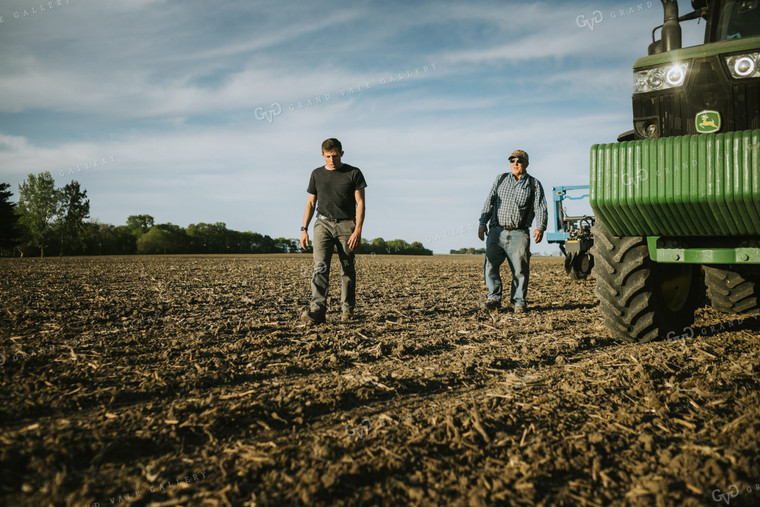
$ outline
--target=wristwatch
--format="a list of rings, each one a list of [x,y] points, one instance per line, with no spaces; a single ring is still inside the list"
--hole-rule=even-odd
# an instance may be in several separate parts
[[[306,231],[309,229],[306,227],[301,226],[300,231]]]

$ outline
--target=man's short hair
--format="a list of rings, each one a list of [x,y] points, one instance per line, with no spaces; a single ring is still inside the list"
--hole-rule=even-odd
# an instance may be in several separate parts
[[[331,151],[336,151],[339,153],[343,152],[341,143],[338,139],[334,138],[329,138],[324,141],[321,148],[323,153]]]

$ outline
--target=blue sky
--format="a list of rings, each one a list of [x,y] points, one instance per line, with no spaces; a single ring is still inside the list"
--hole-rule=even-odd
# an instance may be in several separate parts
[[[10,183],[17,201],[19,184],[28,174],[50,171],[59,187],[75,179],[88,191],[92,219],[121,226],[131,214],[150,214],[159,223],[225,222],[228,228],[280,237],[299,237],[310,171],[321,164],[320,143],[333,136],[344,142],[344,162],[360,167],[368,182],[364,237],[419,241],[439,254],[454,248],[482,246],[474,230],[485,197],[496,176],[507,169],[506,157],[516,148],[530,153],[529,172],[540,180],[548,194],[553,186],[588,184],[588,155],[591,144],[614,141],[618,134],[631,128],[631,69],[635,59],[646,54],[652,28],[662,22],[661,2],[621,2],[405,1],[327,1],[323,2],[158,0],[64,0],[51,2],[2,0],[0,12],[0,182]],[[684,45],[699,44],[703,25],[684,23]],[[534,251],[555,251],[545,240]],[[691,11],[689,2],[679,1],[681,14]]]

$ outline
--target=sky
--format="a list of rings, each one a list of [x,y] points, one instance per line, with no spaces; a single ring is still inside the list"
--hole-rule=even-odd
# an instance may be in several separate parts
[[[343,143],[343,162],[359,167],[367,180],[364,237],[418,241],[436,253],[485,245],[477,239],[477,220],[493,180],[508,169],[507,156],[517,148],[529,152],[529,172],[542,183],[550,209],[549,231],[554,231],[551,190],[555,186],[588,184],[589,150],[592,144],[612,142],[631,127],[632,64],[646,52],[653,28],[663,21],[660,1],[518,1],[375,0],[297,2],[282,0],[55,0],[51,2],[0,0],[0,182],[9,183],[18,201],[18,185],[30,175],[49,170],[59,188],[75,179],[87,192],[92,220],[122,226],[130,215],[149,214],[160,224],[224,223],[231,229],[288,238],[299,238],[311,170],[324,164],[320,151],[322,141],[333,136]],[[684,46],[700,44],[704,24],[683,23]],[[544,240],[532,250],[549,254],[557,249]],[[568,212],[585,212],[583,201],[571,201]],[[680,0],[680,14],[691,12],[690,2]]]

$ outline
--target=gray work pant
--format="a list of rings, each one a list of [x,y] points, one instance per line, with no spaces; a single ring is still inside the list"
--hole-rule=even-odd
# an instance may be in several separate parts
[[[318,217],[314,227],[313,247],[314,269],[311,279],[312,298],[310,304],[310,311],[324,313],[326,309],[330,268],[333,251],[336,245],[341,268],[341,306],[343,311],[353,310],[355,303],[355,293],[356,279],[354,251],[348,247],[348,241],[355,228],[355,220],[346,220],[338,222],[329,221]]]

